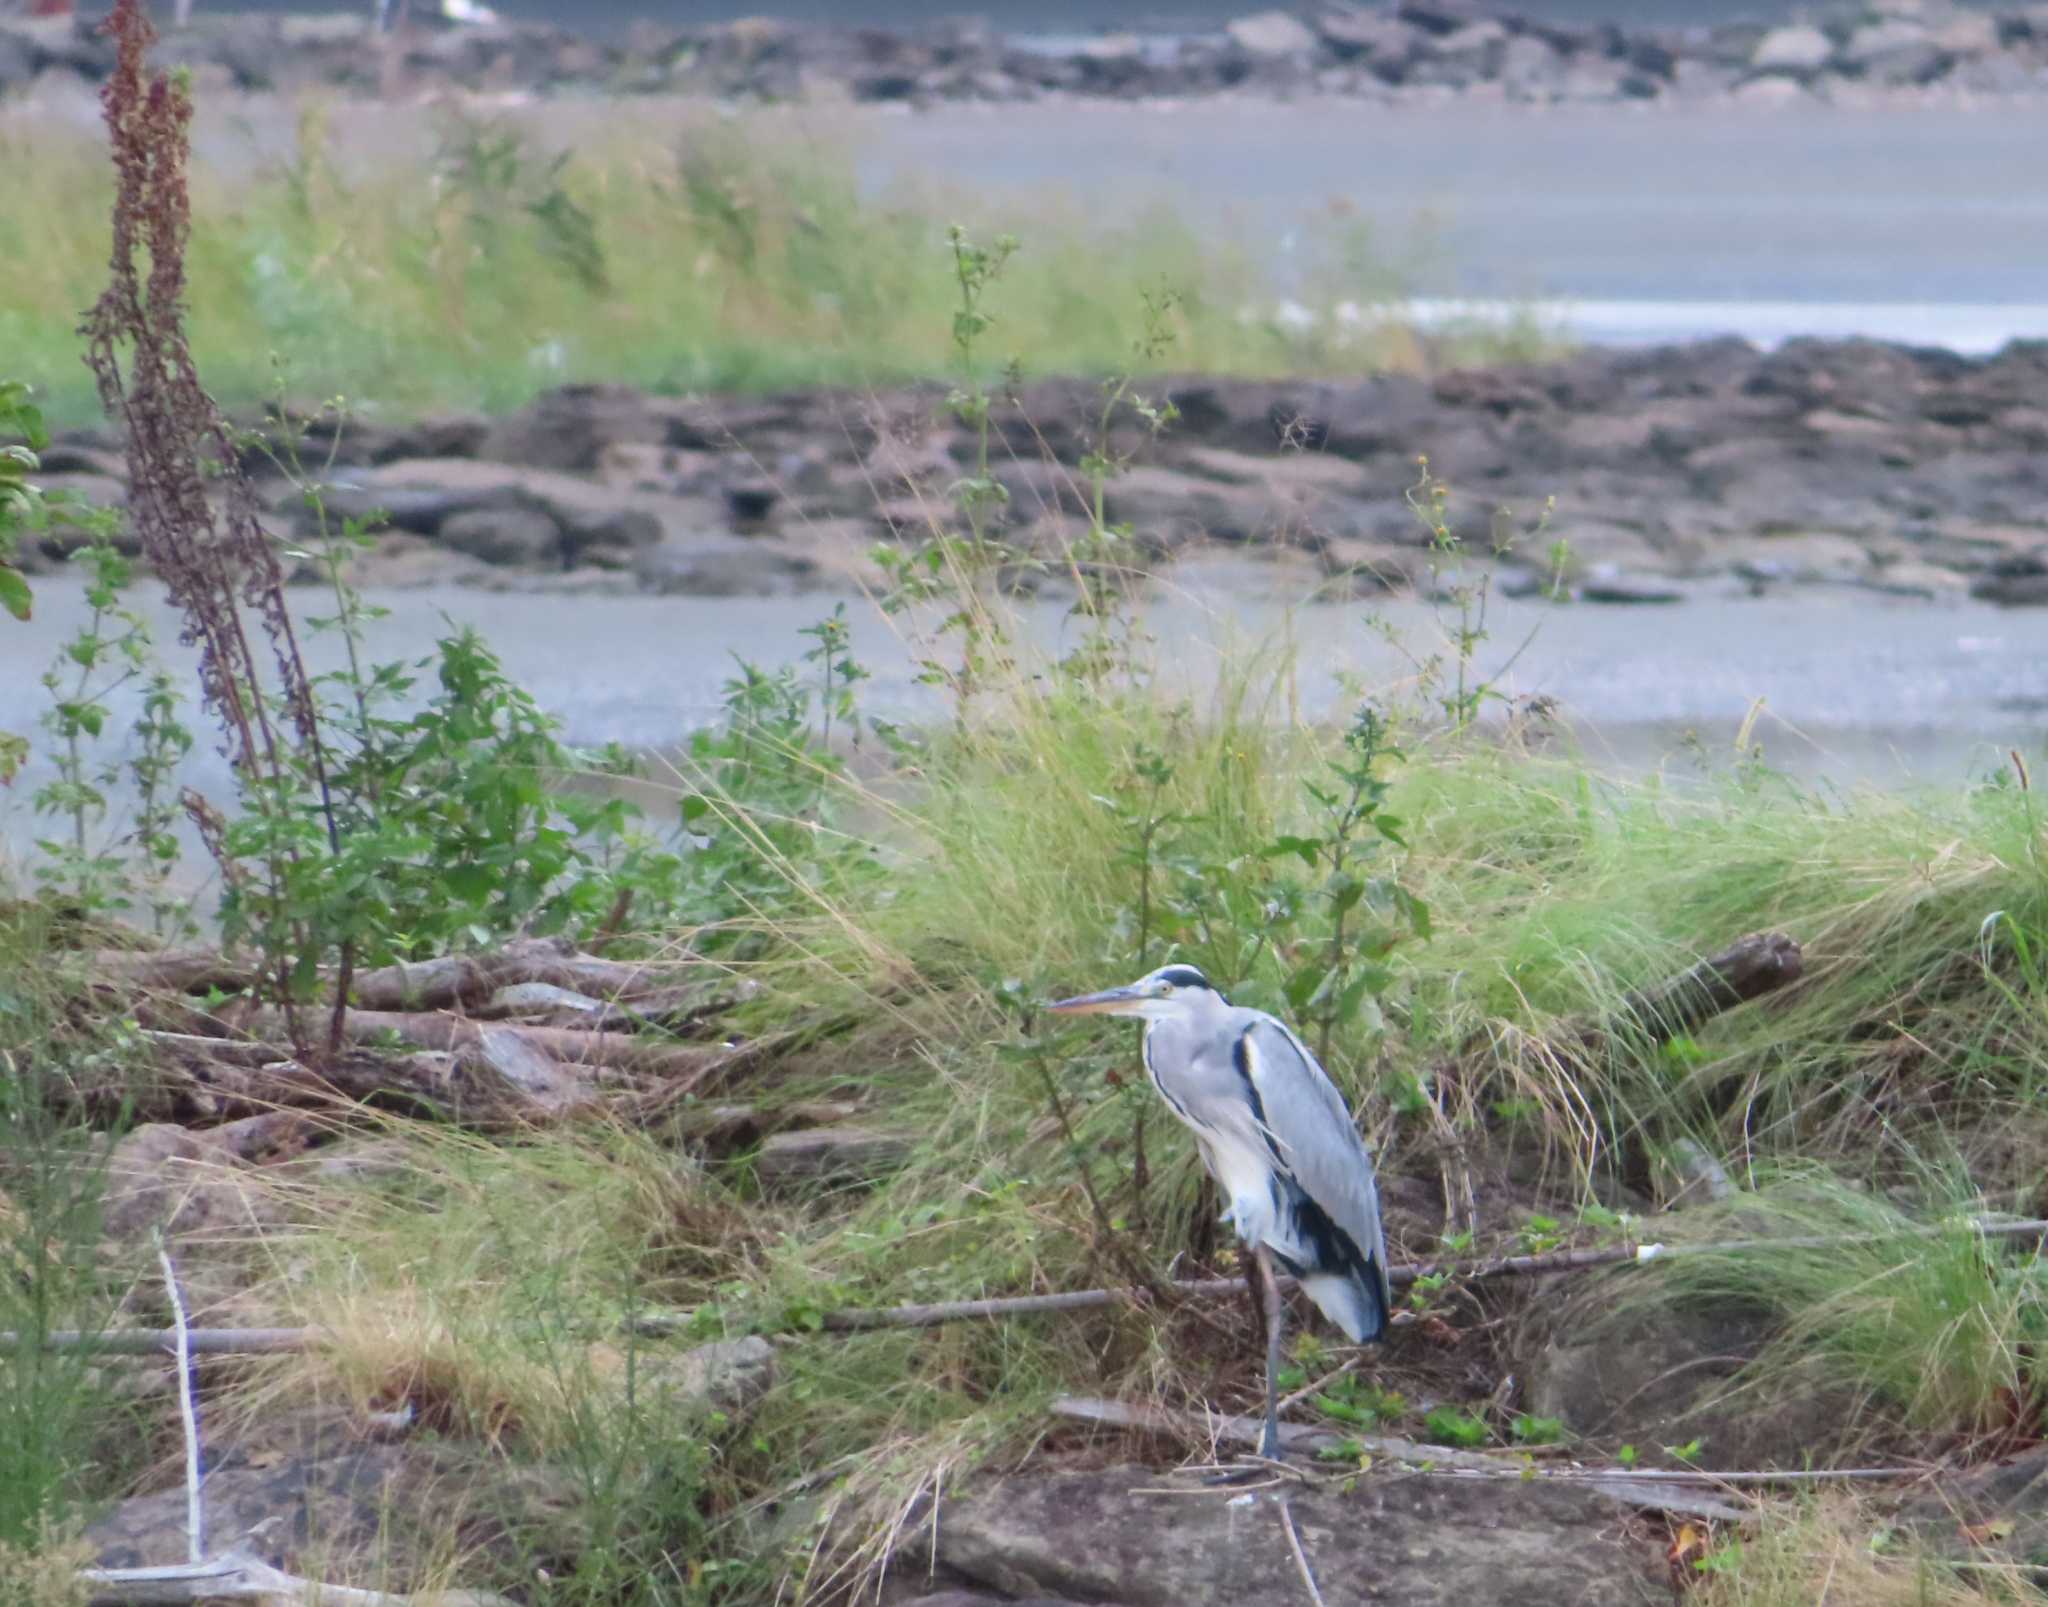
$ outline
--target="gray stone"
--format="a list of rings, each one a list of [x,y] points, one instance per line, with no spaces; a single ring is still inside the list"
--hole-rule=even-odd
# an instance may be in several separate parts
[[[1840,58],[1844,65],[1861,70],[1873,62],[1902,49],[1924,47],[1931,43],[1928,30],[1919,23],[1902,19],[1891,19],[1873,23],[1856,29],[1841,47]]]
[[[1366,1475],[1345,1495],[1327,1486],[1292,1491],[1289,1506],[1304,1554],[1330,1607],[1621,1607],[1642,1603],[1663,1569],[1661,1550],[1621,1531],[1614,1506],[1591,1490],[1547,1483]],[[1274,1499],[1268,1494],[1152,1495],[1163,1479],[1147,1468],[1121,1467],[1102,1471],[1009,1477],[945,1501],[931,1537],[919,1536],[903,1550],[921,1562],[931,1544],[939,1564],[966,1581],[1014,1596],[1055,1596],[1134,1607],[1188,1607],[1191,1603],[1289,1601],[1300,1597],[1295,1565]]]
[[[812,560],[781,548],[771,540],[717,535],[672,536],[637,556],[632,569],[641,590],[651,593],[708,596],[785,596],[806,589],[818,571]]]
[[[1773,29],[1764,35],[1751,55],[1750,66],[1757,71],[1809,75],[1823,68],[1834,55],[1834,45],[1819,28],[1805,24],[1795,24]]]
[[[169,1305],[154,1246],[160,1231],[171,1256],[189,1314],[195,1322],[205,1322],[252,1282],[249,1248],[262,1231],[281,1222],[281,1214],[256,1170],[219,1145],[173,1124],[145,1124],[125,1135],[108,1154],[101,1222],[104,1255],[119,1272],[133,1279],[128,1305],[149,1312],[168,1313]]]
[[[506,1571],[535,1555],[571,1563],[588,1539],[577,1479],[550,1469],[517,1467],[477,1443],[426,1437],[395,1444],[375,1442],[331,1414],[307,1414],[271,1428],[258,1443],[219,1444],[205,1484],[209,1532],[225,1538],[255,1533],[250,1547],[272,1564],[331,1583],[390,1589],[430,1582],[453,1548],[473,1569],[481,1558]],[[126,1500],[84,1532],[102,1567],[162,1566],[186,1561],[186,1495],[182,1484]]]
[[[2048,606],[2048,546],[2029,553],[2017,554],[1997,560],[1970,583],[1969,594],[1976,599],[2006,606]]]
[[[731,1422],[743,1421],[773,1385],[776,1367],[775,1349],[766,1338],[755,1335],[732,1340],[710,1342],[674,1356],[644,1349],[634,1357],[635,1388],[642,1398],[673,1421],[718,1412]]]
[[[497,422],[485,437],[479,454],[492,460],[525,466],[580,471],[596,470],[606,448],[618,443],[663,441],[669,432],[666,416],[643,391],[625,385],[577,385],[550,390],[524,409]]]
[[[822,1183],[853,1183],[873,1181],[903,1165],[912,1149],[909,1137],[853,1126],[834,1126],[774,1134],[765,1140],[756,1159],[756,1176],[764,1190],[784,1192]]]
[[[1574,1436],[1633,1443],[1646,1449],[1702,1437],[1713,1466],[1798,1467],[1821,1461],[1855,1432],[1855,1405],[1838,1391],[1816,1388],[1802,1394],[1730,1394],[1735,1376],[1759,1354],[1773,1332],[1766,1319],[1749,1313],[1672,1305],[1616,1311],[1612,1288],[1561,1302],[1543,1319],[1548,1335],[1524,1346],[1523,1408],[1534,1416],[1558,1418]]]
[[[1994,1558],[2011,1559],[2039,1581],[2044,1559],[2048,1559],[2048,1447],[2033,1447],[2014,1458],[1939,1477],[1932,1488],[1909,1499],[1896,1513],[1896,1522],[1937,1553],[1983,1564]]]
[[[1225,33],[1237,47],[1248,54],[1265,59],[1305,57],[1315,53],[1318,41],[1317,33],[1297,17],[1285,11],[1268,10],[1231,20],[1225,26]]]
[[[450,515],[439,525],[439,540],[451,549],[494,564],[562,566],[564,555],[562,528],[550,514],[535,505],[520,503],[470,508]]]
[[[1589,574],[1575,589],[1581,601],[1591,603],[1641,605],[1666,605],[1685,601],[1684,591],[1658,578],[1619,571],[1597,572],[1604,566],[1596,566],[1596,572]]]

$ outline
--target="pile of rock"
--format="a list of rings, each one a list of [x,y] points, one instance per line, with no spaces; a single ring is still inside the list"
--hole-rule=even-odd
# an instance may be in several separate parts
[[[316,85],[363,93],[442,90],[680,94],[750,102],[849,97],[860,102],[1016,101],[1052,94],[1137,98],[1237,92],[1281,96],[1315,92],[1398,100],[1470,94],[1522,102],[1694,99],[1733,93],[1755,98],[1844,97],[1935,90],[1992,95],[2048,91],[2048,6],[2036,0],[1986,10],[1942,0],[1858,0],[1816,23],[1669,28],[1557,23],[1460,0],[1397,0],[1385,5],[1330,3],[1244,15],[1216,32],[1145,36],[1125,31],[1055,40],[1003,34],[982,23],[949,23],[912,31],[809,26],[758,18],[687,27],[645,22],[620,39],[596,39],[556,27],[506,24],[415,29],[394,40],[376,36],[364,15],[283,16],[206,13],[165,40],[159,52],[217,87],[287,91]],[[0,95],[51,78],[97,81],[111,68],[112,47],[82,19],[0,21]]]
[[[1498,529],[1526,536],[1522,556],[1499,566],[1502,583],[1535,589],[1552,539],[1569,544],[1565,581],[1586,602],[1646,602],[1816,584],[1922,597],[1975,595],[2010,604],[2048,601],[2048,343],[2017,344],[1985,360],[1861,341],[1797,341],[1770,354],[1727,340],[1645,350],[1592,349],[1551,364],[1340,381],[1160,380],[1145,390],[1173,398],[1181,417],[1158,441],[1119,441],[1138,461],[1107,484],[1107,518],[1132,526],[1131,554],[1147,568],[1224,559],[1260,565],[1282,591],[1428,588],[1443,583],[1426,528],[1405,499],[1421,452],[1453,488],[1452,520],[1481,551]],[[385,511],[389,526],[363,580],[702,595],[772,594],[873,584],[876,543],[917,543],[951,520],[949,493],[976,452],[937,388],[667,399],[612,385],[554,390],[512,416],[352,427],[341,444],[330,517]],[[1090,381],[1033,383],[995,414],[1006,539],[1021,555],[1055,561],[1086,526],[1090,497],[1082,474],[1102,396]],[[102,432],[61,439],[45,456],[47,482],[107,503],[121,499],[119,442]],[[293,487],[268,483],[281,525],[307,516]],[[1057,585],[1063,563],[1018,578]]]

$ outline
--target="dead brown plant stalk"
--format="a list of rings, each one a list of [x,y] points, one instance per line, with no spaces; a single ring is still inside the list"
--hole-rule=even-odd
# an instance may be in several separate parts
[[[141,552],[183,617],[182,641],[199,649],[201,697],[218,719],[245,796],[284,800],[304,774],[317,794],[330,849],[340,844],[313,692],[284,592],[285,578],[231,428],[200,380],[184,321],[185,262],[191,224],[188,172],[192,100],[184,84],[146,65],[156,35],[140,0],[119,0],[103,28],[117,42],[117,65],[100,93],[116,179],[108,283],[80,328],[104,410],[125,431],[131,520]],[[294,1048],[306,1051],[291,1002],[293,972],[314,940],[303,920],[285,918],[281,889],[292,848],[273,839],[265,868],[274,918],[265,923],[262,946],[278,999],[291,1014]],[[228,862],[218,812],[188,789],[186,808],[231,883],[243,868]],[[328,1041],[330,1051],[342,1042],[352,951],[344,942]],[[268,645],[268,671],[244,613],[253,611]]]

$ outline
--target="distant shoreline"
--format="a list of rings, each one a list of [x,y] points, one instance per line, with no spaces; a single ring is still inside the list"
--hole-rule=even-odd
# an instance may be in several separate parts
[[[400,38],[377,37],[362,14],[288,15],[205,11],[159,46],[159,59],[191,67],[204,89],[288,91],[316,87],[408,97],[445,91],[698,96],[723,102],[1020,103],[1056,97],[1119,99],[1342,96],[1398,104],[1460,98],[1534,106],[1618,102],[1892,105],[2048,95],[2048,18],[2038,6],[1985,10],[1918,0],[1873,0],[1811,23],[1732,22],[1689,28],[1550,21],[1450,0],[1402,0],[1396,5],[1258,11],[1198,33],[1005,34],[982,22],[954,22],[904,30],[832,27],[759,18],[683,27],[649,20],[595,34],[538,23],[410,26]],[[88,19],[0,20],[0,98],[104,78],[112,55]]]

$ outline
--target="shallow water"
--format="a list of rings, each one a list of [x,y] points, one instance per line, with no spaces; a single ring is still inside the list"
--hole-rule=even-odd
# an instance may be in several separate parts
[[[2039,754],[2048,731],[2048,661],[2038,651],[2040,616],[1979,606],[1812,594],[1789,599],[1704,599],[1676,606],[1602,607],[1497,601],[1479,663],[1511,696],[1552,698],[1596,764],[1628,773],[1725,756],[1760,698],[1754,733],[1771,764],[1802,777],[1888,785],[1958,780],[1993,767],[2008,746]],[[714,717],[737,658],[771,666],[794,660],[804,645],[796,631],[829,610],[829,599],[595,598],[427,589],[374,596],[390,613],[371,628],[370,657],[424,656],[449,622],[475,624],[576,743],[665,747]],[[1245,575],[1220,570],[1154,600],[1147,613],[1161,694],[1203,700],[1216,690],[1222,666],[1262,651],[1295,671],[1276,680],[1272,717],[1313,720],[1342,717],[1358,693],[1412,694],[1416,660],[1443,649],[1441,621],[1425,603],[1291,605],[1283,599],[1244,600]],[[910,721],[944,716],[938,694],[916,682],[911,651],[892,622],[858,601],[850,607],[855,655],[874,672],[862,690],[866,712]],[[78,591],[45,579],[32,625],[0,632],[0,684],[16,689],[5,724],[22,728],[40,700],[24,695],[83,614]],[[49,772],[39,758],[0,803],[0,837],[19,848],[37,834],[26,801]],[[1038,647],[1057,650],[1071,629],[1059,604],[1026,608],[1025,628]],[[226,766],[208,747],[194,756],[191,780],[204,791],[225,791]],[[174,642],[175,628],[158,600],[149,603],[161,639]],[[315,638],[312,656],[330,666],[333,645]]]

